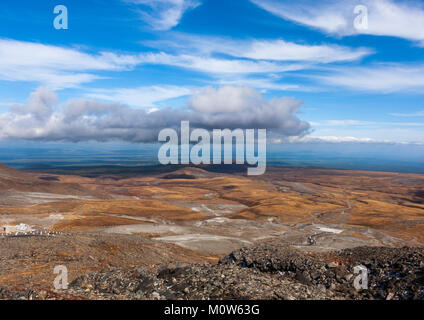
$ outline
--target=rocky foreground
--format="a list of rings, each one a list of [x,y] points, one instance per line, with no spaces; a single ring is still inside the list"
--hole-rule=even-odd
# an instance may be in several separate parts
[[[122,269],[112,268],[99,272],[92,272],[77,278],[70,283],[68,290],[60,292],[11,292],[0,288],[0,297],[4,299],[177,299],[281,299],[285,300],[302,299],[382,299],[387,300],[424,299],[424,248],[401,248],[361,247],[326,253],[309,253],[295,249],[273,245],[266,245],[257,247],[240,249],[221,259],[218,264],[191,264],[169,265],[152,268],[138,267]],[[368,269],[368,290],[355,290],[354,281],[357,276],[354,272],[354,266],[363,265]]]

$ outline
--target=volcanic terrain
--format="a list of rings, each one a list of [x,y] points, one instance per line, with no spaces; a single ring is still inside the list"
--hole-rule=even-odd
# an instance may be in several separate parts
[[[67,298],[132,299],[207,298],[318,299],[375,298],[422,299],[424,264],[421,260],[424,243],[424,175],[396,173],[272,167],[261,177],[249,177],[238,170],[222,170],[212,166],[139,169],[115,166],[106,173],[95,167],[73,170],[62,168],[33,172],[22,172],[0,165],[0,298]],[[374,289],[362,294],[352,290],[352,268],[357,262],[367,265],[374,275]],[[65,265],[69,271],[70,289],[66,291],[53,290],[55,265]],[[409,278],[390,278],[390,272],[408,272]],[[265,258],[277,266],[271,268],[257,267]],[[254,292],[247,290],[249,283],[258,283]],[[275,289],[270,291],[262,290],[259,282]],[[287,267],[288,259],[294,259],[293,267]],[[170,283],[177,287],[168,290]]]

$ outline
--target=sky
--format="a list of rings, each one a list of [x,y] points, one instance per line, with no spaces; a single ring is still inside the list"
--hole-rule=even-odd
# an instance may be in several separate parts
[[[157,141],[158,130],[168,127],[177,127],[180,121],[189,120],[195,127],[216,128],[267,128],[272,143],[378,143],[424,145],[424,1],[364,0],[287,1],[283,0],[59,0],[0,1],[0,140],[46,142],[64,141],[75,142],[100,141],[148,142]],[[68,29],[56,29],[54,7],[61,4],[67,8]]]

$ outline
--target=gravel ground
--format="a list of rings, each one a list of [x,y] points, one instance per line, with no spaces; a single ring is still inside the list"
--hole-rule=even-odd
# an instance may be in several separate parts
[[[255,269],[268,274],[279,273],[307,285],[319,287],[323,290],[329,291],[338,296],[342,296],[346,299],[397,299],[401,300],[408,299],[424,299],[424,248],[409,248],[359,247],[357,248],[319,254],[310,254],[286,248],[271,245],[248,249],[241,249],[220,260],[221,264],[231,264],[250,269]],[[355,290],[354,281],[357,276],[354,272],[355,266],[365,266],[368,271],[368,290]]]
[[[156,273],[152,273],[143,268],[124,271],[120,270],[111,270],[100,273],[91,273],[77,279],[70,284],[71,292],[76,295],[90,294],[90,298],[107,299],[161,299],[165,300],[186,299],[206,300],[204,299],[218,300],[222,299],[226,300],[241,299],[251,300],[256,299],[282,299],[286,300],[303,299],[324,299],[328,296],[317,288],[311,287],[286,278],[278,274],[274,275],[269,275],[253,269],[245,269],[230,265],[218,265],[214,266],[202,265],[192,265],[187,267],[165,268]]]
[[[71,291],[78,295],[90,294],[90,298],[107,299],[121,298],[128,299],[303,299],[372,299],[385,300],[424,299],[424,248],[405,248],[361,247],[324,253],[309,253],[290,248],[272,245],[265,245],[257,247],[238,250],[220,260],[219,265],[190,265],[159,268],[155,271],[139,268],[131,270],[114,269],[99,273],[91,273],[77,279],[71,283]],[[368,290],[356,290],[354,285],[355,277],[354,268],[360,264],[368,269]]]
[[[100,271],[89,272],[75,278],[69,285],[68,291],[50,291],[33,289],[13,290],[9,287],[0,289],[0,299],[140,299],[144,300],[205,299],[217,300],[221,299],[312,300],[332,299],[424,300],[424,248],[409,248],[362,247],[326,252],[307,252],[285,246],[269,244],[235,251],[221,259],[218,264],[197,264],[181,262],[163,263],[149,266],[141,263],[132,267],[109,266]],[[355,289],[354,282],[358,275],[354,273],[354,268],[361,265],[368,269],[368,289],[359,290]]]

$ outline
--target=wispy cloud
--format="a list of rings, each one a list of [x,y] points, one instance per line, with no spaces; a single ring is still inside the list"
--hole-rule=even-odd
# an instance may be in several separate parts
[[[247,58],[256,59],[287,61],[306,61],[320,63],[327,63],[343,61],[355,61],[373,52],[368,49],[353,49],[345,47],[333,45],[312,45],[298,44],[281,40],[260,40],[258,41],[254,41],[248,45],[246,49],[238,47],[234,47],[232,51],[234,55]]]
[[[343,127],[352,126],[369,126],[376,127],[374,126],[387,127],[424,127],[424,122],[398,122],[376,121],[369,121],[357,120],[346,119],[342,120],[328,120],[317,122],[310,123],[316,126],[339,126]]]
[[[313,45],[290,42],[280,39],[267,40],[263,39],[250,39],[238,40],[225,37],[207,36],[202,36],[177,32],[173,32],[164,35],[158,40],[143,41],[142,44],[163,51],[159,53],[150,53],[142,54],[140,60],[147,64],[169,65],[201,72],[214,76],[217,85],[246,85],[265,90],[287,90],[308,91],[315,90],[310,86],[300,85],[296,83],[284,83],[280,81],[283,74],[304,70],[312,70],[328,64],[357,61],[368,55],[374,53],[374,49],[364,48],[352,48],[330,44]]]
[[[273,90],[278,91],[288,91],[286,90],[295,91],[305,91],[309,90],[305,86],[297,84],[285,83],[281,83],[279,78],[268,77],[260,78],[238,77],[222,77],[216,81],[218,85],[223,86],[247,86],[257,88],[263,91]]]
[[[398,37],[418,42],[424,45],[424,5],[418,1],[368,0],[328,0],[324,1],[306,0],[302,0],[294,2],[289,0],[249,0],[260,7],[279,17],[310,27],[318,29],[326,33],[342,36],[360,34],[367,34],[381,36],[389,36]],[[368,10],[368,29],[355,29],[354,24],[355,15],[354,8],[358,5],[365,5]]]
[[[163,31],[171,29],[179,24],[185,12],[195,8],[201,4],[201,2],[197,0],[124,0],[124,2],[140,6],[139,11],[143,20],[155,30]]]
[[[101,52],[95,55],[86,53],[76,49],[36,43],[4,39],[0,39],[0,80],[15,81],[32,81],[40,83],[51,88],[58,89],[73,87],[98,79],[101,77],[91,72],[98,71],[117,71],[128,70],[134,67],[138,63],[136,56],[126,55],[121,55],[109,52]]]
[[[229,55],[235,58],[244,58],[254,60],[261,60],[291,62],[316,63],[328,63],[345,61],[345,62],[358,60],[374,52],[371,48],[359,48],[355,49],[343,46],[323,44],[319,45],[313,45],[290,42],[280,39],[267,40],[263,39],[239,40],[235,40],[221,37],[201,36],[173,32],[167,39],[144,42],[148,45],[158,48],[174,49],[178,52],[187,54],[195,52],[201,55],[210,55],[214,53]]]
[[[140,55],[139,58],[140,63],[174,66],[198,71],[211,74],[247,74],[281,72],[299,70],[304,68],[303,64],[291,63],[282,63],[266,61],[258,61],[235,59],[224,59],[207,56],[181,54],[175,55],[163,52],[159,53],[149,53]]]
[[[194,54],[177,53],[173,54],[163,52],[157,53],[150,52],[146,53],[120,54],[112,52],[87,53],[78,49],[28,42],[5,39],[0,39],[0,80],[35,82],[53,89],[59,89],[76,87],[102,78],[101,71],[111,71],[116,72],[133,70],[137,65],[161,65],[177,67],[200,72],[218,77],[222,80],[227,76],[258,74],[270,74],[301,70],[310,66],[303,62],[268,60],[238,57],[230,58],[219,58],[194,50]],[[139,105],[134,103],[137,97],[145,98],[140,90],[126,89],[113,92],[92,92],[100,98],[118,99],[132,105]],[[152,97],[156,93],[160,95],[173,97],[179,95],[171,85],[166,88],[155,87],[150,93]],[[268,84],[262,83],[269,89],[279,89],[282,85],[274,85],[268,80]],[[221,83],[225,84],[236,84],[234,83]],[[145,102],[149,99],[141,99]]]
[[[310,138],[319,137],[327,137],[331,140],[343,142],[345,137],[360,141],[370,140],[370,142],[381,142],[424,143],[424,131],[421,129],[424,128],[424,122],[388,121],[365,120],[347,119],[339,119],[335,120],[323,120],[311,122],[313,133]]]
[[[329,85],[339,87],[344,87],[350,89],[364,91],[371,91],[383,93],[418,91],[424,90],[424,65],[387,64],[379,64],[365,67],[344,67],[333,69],[327,75],[313,76],[317,79]]]
[[[385,145],[417,145],[421,146],[424,145],[424,141],[401,141],[398,139],[394,140],[390,139],[379,139],[368,137],[342,136],[344,135],[334,136],[316,136],[308,135],[306,136],[296,136],[281,138],[277,138],[271,141],[273,143],[292,143],[296,144],[300,143],[311,144],[309,143],[318,144],[338,144],[342,145],[345,150],[349,150],[346,145],[358,144]]]
[[[280,142],[300,143],[320,142],[343,143],[349,142],[350,143],[367,143],[384,142],[388,142],[392,143],[392,141],[388,140],[384,141],[380,141],[370,138],[363,138],[344,136],[306,136],[302,137],[290,137],[280,140]]]
[[[171,99],[189,95],[193,92],[193,88],[165,85],[155,85],[153,86],[147,86],[135,88],[122,88],[100,89],[94,89],[85,95],[88,98],[126,104],[130,106],[143,108],[148,107],[156,107],[157,103]]]

